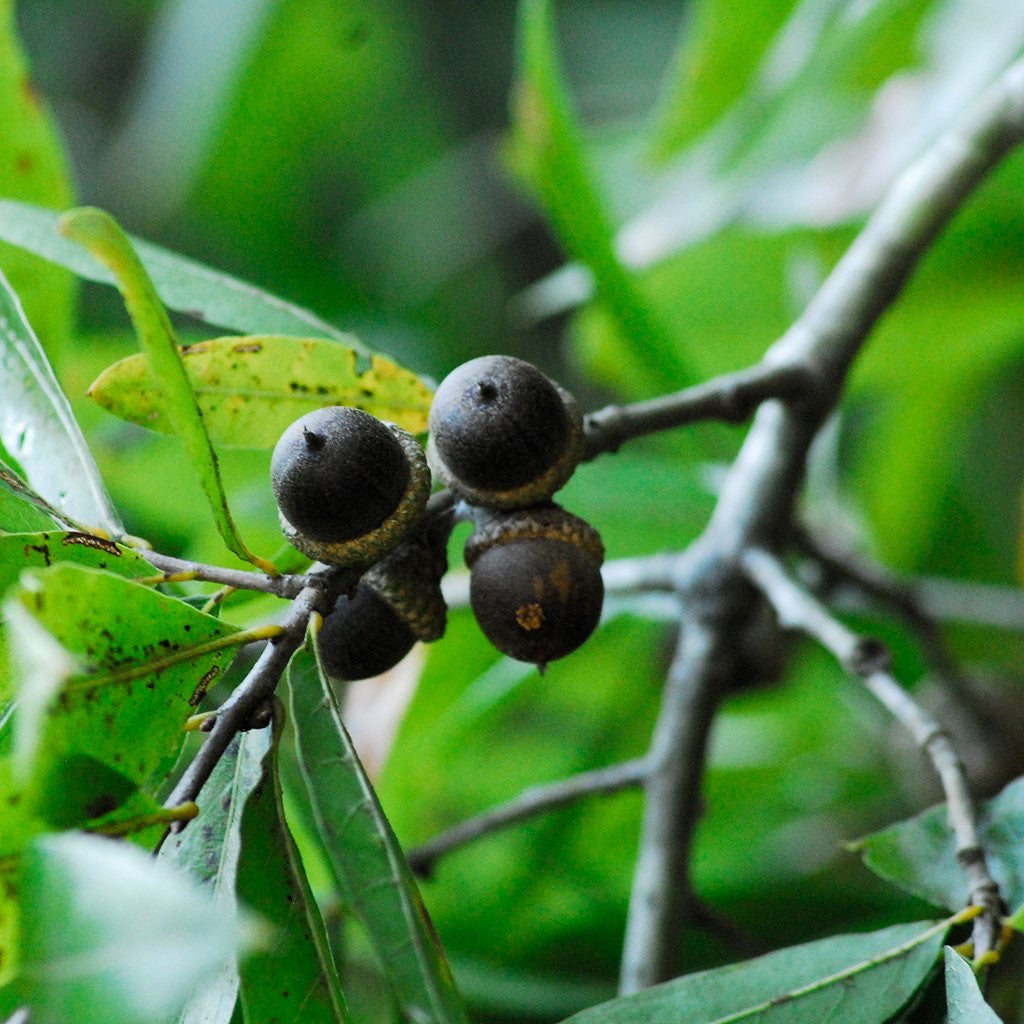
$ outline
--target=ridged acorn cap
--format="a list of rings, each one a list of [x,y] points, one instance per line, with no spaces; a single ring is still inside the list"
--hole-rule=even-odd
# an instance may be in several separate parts
[[[440,588],[440,580],[447,567],[443,548],[436,550],[416,534],[378,562],[363,575],[351,596],[341,595],[330,614],[325,617],[319,636],[321,658],[327,673],[338,680],[351,681],[376,676],[393,667],[409,652],[416,641],[432,642],[440,638],[445,630],[447,609]]]
[[[436,473],[447,485],[474,504],[495,508],[525,507],[547,500],[568,480],[579,460],[582,442],[582,418],[573,397],[529,362],[509,356],[495,355],[477,358],[460,365],[442,381],[435,394],[429,417],[428,457]]]
[[[466,545],[465,556],[470,569],[470,603],[481,630],[499,650],[513,658],[543,666],[576,650],[592,633],[600,618],[604,593],[600,569],[604,552],[598,533],[589,524],[554,505],[505,513],[495,513],[482,523]]]
[[[386,424],[366,412],[348,407],[334,406],[313,411],[292,423],[281,436],[271,458],[271,477],[283,531],[291,544],[315,560],[341,565],[368,565],[396,546],[421,516],[430,492],[430,476],[423,452],[416,440],[393,424]]]

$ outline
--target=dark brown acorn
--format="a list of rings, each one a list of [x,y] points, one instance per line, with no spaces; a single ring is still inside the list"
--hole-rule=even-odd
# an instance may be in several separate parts
[[[422,449],[411,435],[356,408],[333,406],[313,411],[292,423],[282,434],[271,457],[271,478],[283,530],[290,543],[311,558],[338,565],[368,565],[399,543],[421,517],[430,489],[430,476]]]
[[[582,418],[573,397],[529,363],[511,356],[498,355],[476,358],[456,368],[439,385],[429,415],[428,457],[435,472],[451,488],[472,504],[493,508],[520,508],[546,501],[569,479],[579,460],[582,442]]]
[[[470,569],[470,603],[480,628],[496,648],[513,658],[543,666],[576,650],[590,636],[600,619],[604,590],[600,569],[605,554],[599,535],[588,523],[553,504],[504,513],[493,513],[481,522],[467,543],[464,556]]]
[[[339,597],[333,610],[325,617],[319,635],[319,649],[325,671],[336,680],[351,681],[376,676],[393,667],[407,655],[417,640],[432,642],[443,636],[446,622],[446,607],[440,589],[440,580],[447,567],[443,548],[417,534],[410,538],[364,573],[352,594]]]

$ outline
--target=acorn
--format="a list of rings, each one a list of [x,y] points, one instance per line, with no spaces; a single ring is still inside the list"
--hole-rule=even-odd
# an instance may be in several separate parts
[[[481,520],[465,546],[465,560],[470,569],[470,603],[480,628],[495,647],[515,659],[544,666],[573,652],[588,639],[600,619],[604,590],[600,568],[605,552],[598,532],[585,521],[551,503],[533,508],[491,514]]]
[[[338,680],[352,681],[379,675],[393,667],[407,655],[417,640],[431,642],[440,638],[445,631],[447,609],[440,588],[440,581],[447,567],[443,546],[432,545],[423,535],[415,534],[362,575],[352,594],[339,596],[331,612],[324,618],[318,641],[322,665],[327,674]]]
[[[274,449],[271,462],[271,477],[283,532],[292,545],[313,559],[337,565],[356,566],[370,565],[402,540],[421,518],[430,491],[431,479],[422,448],[410,434],[359,409],[332,405],[301,416],[283,432]]]
[[[429,414],[428,458],[433,469],[444,483],[471,504],[501,509],[526,507],[547,501],[569,479],[579,461],[582,447],[582,416],[573,397],[529,362],[509,356],[493,355],[470,360],[455,369],[439,384]]]

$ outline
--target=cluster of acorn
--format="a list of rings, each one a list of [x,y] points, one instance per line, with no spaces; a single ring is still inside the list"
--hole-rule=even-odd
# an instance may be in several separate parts
[[[458,366],[439,386],[430,411],[427,453],[409,433],[348,406],[320,409],[297,420],[280,437],[271,461],[272,482],[285,535],[295,547],[317,561],[364,570],[355,589],[339,598],[320,631],[321,656],[329,675],[349,681],[378,674],[398,663],[417,640],[434,641],[444,633],[446,608],[440,591],[451,521],[439,528],[424,515],[431,488],[431,469],[454,494],[464,517],[473,519],[474,530],[465,547],[472,610],[484,634],[503,654],[543,666],[574,651],[589,637],[599,620],[603,599],[601,539],[593,527],[550,501],[579,464],[583,424],[574,398],[529,363],[508,356],[487,356]]]

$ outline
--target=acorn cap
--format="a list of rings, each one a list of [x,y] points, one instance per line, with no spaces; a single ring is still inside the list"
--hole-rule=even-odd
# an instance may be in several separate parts
[[[373,590],[394,612],[419,640],[432,642],[440,638],[445,632],[447,608],[440,589],[440,581],[448,565],[444,550],[436,551],[418,537],[410,538],[364,573],[361,582]]]
[[[578,463],[582,448],[582,417],[574,398],[530,363],[513,357],[499,355],[476,358],[459,366],[442,381],[435,394],[429,417],[428,459],[440,479],[471,503],[494,508],[524,507],[545,501],[569,479]]]

